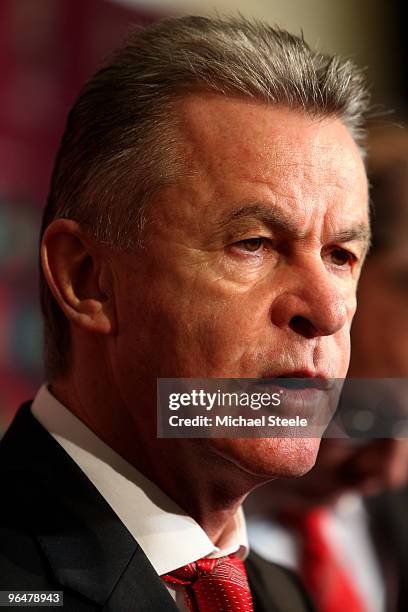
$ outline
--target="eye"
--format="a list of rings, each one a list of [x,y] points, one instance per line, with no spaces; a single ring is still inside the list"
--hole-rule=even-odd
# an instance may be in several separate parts
[[[330,253],[330,258],[332,263],[336,266],[344,268],[345,266],[352,267],[357,260],[357,258],[354,254],[347,250],[340,248],[334,248]]]
[[[255,238],[250,238],[237,242],[234,246],[238,247],[244,251],[254,253],[258,252],[264,245],[265,238],[259,237],[253,237]]]

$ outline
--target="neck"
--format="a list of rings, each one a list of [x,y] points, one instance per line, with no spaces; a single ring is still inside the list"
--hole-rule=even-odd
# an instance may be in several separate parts
[[[213,450],[206,439],[190,440],[157,440],[157,444],[148,448],[160,455],[160,462],[148,461],[139,462],[138,468],[155,483],[189,515],[197,521],[214,544],[218,545],[231,525],[231,521],[250,491],[255,487],[254,478],[247,475]]]
[[[51,386],[52,394],[92,430],[101,439],[154,483],[189,515],[197,521],[215,545],[221,541],[234,516],[249,492],[260,484],[259,479],[243,470],[217,452],[217,448],[204,439],[157,439],[155,419],[145,419],[146,414],[155,414],[153,407],[149,405],[150,411],[142,410],[135,416],[118,398],[119,394],[113,398],[107,389],[103,390],[100,385],[91,385],[71,379],[55,381]],[[139,408],[144,402],[141,396],[138,400]]]

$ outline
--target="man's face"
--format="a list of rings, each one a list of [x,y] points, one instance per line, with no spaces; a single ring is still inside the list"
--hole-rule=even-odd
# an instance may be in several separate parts
[[[338,119],[314,120],[300,113],[255,102],[198,94],[180,102],[183,153],[188,161],[186,175],[161,191],[148,206],[145,249],[116,257],[116,292],[119,334],[115,341],[115,370],[123,398],[139,423],[146,419],[155,422],[155,377],[188,377],[197,378],[303,376],[345,377],[349,361],[349,331],[356,304],[356,289],[368,225],[366,176],[359,152],[345,126]],[[218,453],[250,472],[259,474],[302,473],[314,463],[318,439],[203,440],[211,452]]]

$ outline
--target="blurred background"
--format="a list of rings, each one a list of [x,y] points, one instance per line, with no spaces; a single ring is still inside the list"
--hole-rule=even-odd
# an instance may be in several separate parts
[[[1,0],[0,7],[0,285],[0,436],[21,402],[32,397],[42,377],[41,352],[41,323],[37,293],[37,242],[42,208],[46,199],[53,160],[64,126],[66,114],[82,83],[126,33],[131,23],[147,24],[163,16],[186,12],[203,14],[215,11],[229,14],[239,11],[246,16],[260,18],[296,33],[302,32],[311,46],[348,57],[366,68],[375,104],[385,111],[394,110],[394,118],[405,118],[408,100],[407,49],[408,4],[402,0],[343,0],[339,2],[324,0],[217,0],[151,0]]]

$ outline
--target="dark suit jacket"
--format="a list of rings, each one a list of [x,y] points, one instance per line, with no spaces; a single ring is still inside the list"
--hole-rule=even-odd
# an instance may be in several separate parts
[[[142,550],[123,524],[94,486],[62,448],[32,415],[29,402],[22,406],[0,444],[0,489],[2,494],[0,508],[0,590],[62,590],[64,594],[64,610],[75,612],[98,610],[106,612],[176,612],[176,605]],[[303,612],[312,610],[297,580],[292,573],[251,554],[246,563],[256,612]]]

